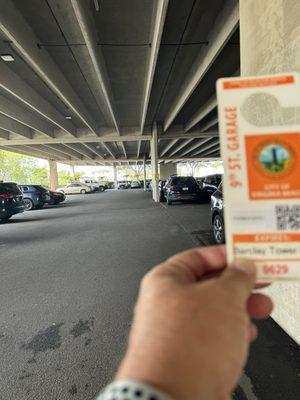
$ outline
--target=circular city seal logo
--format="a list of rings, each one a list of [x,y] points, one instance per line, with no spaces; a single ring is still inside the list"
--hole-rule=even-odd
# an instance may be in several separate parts
[[[279,139],[270,138],[262,142],[256,146],[253,152],[253,158],[254,164],[258,172],[263,175],[272,178],[281,178],[286,176],[290,174],[293,170],[296,161],[296,157],[293,149],[288,143],[283,140]]]

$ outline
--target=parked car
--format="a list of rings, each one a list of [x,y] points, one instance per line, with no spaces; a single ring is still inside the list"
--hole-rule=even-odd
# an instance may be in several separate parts
[[[127,181],[121,181],[119,182],[118,183],[118,189],[129,189],[131,186],[129,182]]]
[[[169,178],[164,187],[163,190],[168,206],[169,205],[176,201],[184,201],[188,200],[189,201],[193,200],[194,201],[199,199],[200,193],[200,189],[194,177],[187,176],[189,177],[179,176]]]
[[[48,201],[46,201],[47,204],[52,205],[57,205],[62,202],[65,201],[66,197],[64,193],[50,190],[48,192],[50,197]]]
[[[223,244],[225,241],[225,234],[224,217],[223,213],[224,207],[223,197],[222,182],[221,182],[216,190],[211,197],[211,213],[212,227],[213,235],[214,239],[217,244]]]
[[[0,220],[6,220],[10,218],[15,214],[24,212],[25,208],[23,202],[23,196],[22,192],[16,183],[8,182],[0,182]]]
[[[211,197],[212,194],[217,190],[219,185],[220,185],[223,176],[220,174],[216,174],[214,175],[206,176],[202,182],[203,183],[199,182],[199,186],[201,190],[203,199],[209,201]]]
[[[56,191],[61,192],[65,194],[84,194],[92,192],[92,188],[89,186],[84,184],[78,183],[72,183],[70,184],[69,184],[64,187],[57,188]]]
[[[101,183],[95,180],[91,179],[80,179],[80,183],[91,187],[92,191],[100,191],[102,192],[106,190],[107,189],[107,185],[105,183]]]
[[[141,183],[138,181],[135,181],[131,182],[131,188],[134,189],[140,189],[141,187]]]
[[[46,203],[50,201],[50,198],[49,191],[45,188],[39,185],[31,185],[33,184],[23,185],[24,184],[20,185],[19,186],[23,194],[23,201],[25,208],[26,212],[27,211],[34,209],[41,209],[44,205]]]
[[[158,189],[159,187],[159,198],[160,202],[165,202],[166,200],[164,192],[164,188],[166,184],[167,180],[159,180]]]

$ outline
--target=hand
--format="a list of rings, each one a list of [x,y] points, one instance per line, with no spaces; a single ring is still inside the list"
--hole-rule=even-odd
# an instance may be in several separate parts
[[[222,400],[229,399],[231,391],[236,387],[243,367],[247,358],[249,342],[256,337],[256,329],[249,318],[266,318],[272,310],[271,300],[263,294],[250,294],[255,285],[255,277],[256,273],[254,265],[248,261],[243,261],[224,271],[226,264],[225,249],[218,246],[207,248],[190,250],[172,257],[148,273],[142,282],[127,352],[116,377],[117,380],[122,379],[136,380],[152,385],[179,400],[192,400],[197,399]]]

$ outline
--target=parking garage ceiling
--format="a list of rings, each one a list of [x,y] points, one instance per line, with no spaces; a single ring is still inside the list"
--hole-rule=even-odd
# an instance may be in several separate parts
[[[215,81],[220,77],[239,74],[239,23],[238,0],[111,0],[0,0],[0,148],[24,154],[71,164],[91,165],[138,162],[149,158],[150,147],[149,141],[153,127],[157,126],[159,141],[158,149],[160,162],[172,162],[219,157],[218,123],[215,92]]]

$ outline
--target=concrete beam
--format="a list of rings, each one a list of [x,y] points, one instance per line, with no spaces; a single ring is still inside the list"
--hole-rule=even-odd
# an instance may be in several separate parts
[[[189,144],[189,143],[193,141],[193,139],[189,139],[185,141],[179,145],[179,146],[172,150],[172,152],[168,155],[171,156],[172,156],[177,153],[183,148]]]
[[[108,116],[108,120],[112,122],[117,132],[120,132],[119,124],[116,113],[116,109],[110,84],[106,70],[105,61],[100,46],[97,46],[97,34],[94,28],[93,18],[89,10],[89,4],[84,0],[71,0],[72,5],[82,34],[84,38],[96,76],[98,84],[98,91],[104,107],[101,107],[101,111],[104,115]]]
[[[24,125],[17,121],[6,116],[7,115],[0,114],[0,128],[1,128],[9,132],[17,134],[22,136],[28,139],[31,139],[33,135],[34,131],[30,128],[29,127]]]
[[[219,146],[219,142],[212,142],[214,143],[210,143],[203,147],[199,146],[201,147],[199,148],[195,151],[190,154],[190,156],[198,156],[198,155],[203,153],[203,152],[212,148],[216,146]]]
[[[216,126],[214,125],[218,124],[218,117],[216,117],[206,123],[200,128],[204,131],[205,131],[213,126]]]
[[[204,139],[200,142],[195,143],[191,146],[190,146],[182,152],[180,152],[179,156],[184,156],[189,153],[198,148],[200,148],[206,143],[210,140],[211,140],[211,138],[207,138],[205,139]],[[176,151],[175,155],[177,153]]]
[[[96,158],[92,160],[85,158],[79,158],[75,160],[73,158],[72,160],[68,159],[59,158],[55,160],[61,163],[70,164],[70,162],[74,163],[75,165],[79,165],[103,163],[103,162],[111,164],[118,162],[120,165],[123,164],[129,165],[129,163],[133,163],[138,162],[143,163],[143,158],[138,159],[134,158],[127,159],[123,158],[117,158],[119,159],[111,158],[107,158],[103,160],[102,158]],[[191,156],[185,157],[176,156],[172,157],[168,157],[160,159],[160,158],[157,159],[158,163],[163,161],[166,162],[189,161],[209,161],[217,159],[220,159],[220,157],[198,156]],[[15,150],[10,150],[13,151]]]
[[[72,152],[70,153],[69,149],[67,149],[63,146],[58,147],[60,148],[54,147],[53,147],[50,145],[40,145],[43,147],[50,150],[48,153],[51,153],[51,151],[58,153],[58,154],[62,154],[63,156],[67,156],[71,158],[77,158],[77,155],[72,154]]]
[[[178,139],[174,139],[170,141],[165,148],[164,148],[160,154],[160,156],[162,156],[168,152],[169,150],[170,149],[177,143]]]
[[[170,133],[162,135],[159,135],[158,137],[160,141],[162,140],[181,139],[195,139],[213,137],[218,137],[220,133],[216,132],[204,132],[203,130],[199,131],[197,130],[190,133],[183,133],[185,132],[179,133],[180,132],[174,133]]]
[[[25,147],[27,146],[17,148],[13,147],[4,147],[0,146],[1,151],[2,150],[9,151],[15,153],[21,154],[26,156],[39,158],[44,159],[50,159],[52,155],[48,154],[48,156],[44,155],[46,154],[41,152]],[[70,161],[69,159],[68,162]]]
[[[85,151],[84,150],[75,148],[73,145],[69,144],[64,144],[64,146],[68,147],[70,149],[74,152],[79,154],[83,159],[84,157],[84,156],[89,159],[92,160],[95,158],[93,157],[91,157],[90,154],[89,154]]]
[[[49,103],[16,74],[2,62],[0,64],[0,87],[30,108],[36,113],[37,113],[42,117],[54,124],[65,132],[73,136],[76,136],[76,127],[60,113]]]
[[[32,144],[54,144],[77,143],[102,143],[103,145],[106,143],[113,142],[140,141],[140,140],[144,141],[151,140],[152,136],[150,135],[137,135],[126,135],[122,136],[99,136],[67,137],[41,138],[36,138],[28,140],[26,139],[8,139],[0,140],[0,145],[3,146],[9,145],[10,146],[14,146]],[[182,133],[178,133],[163,135],[158,136],[159,140],[167,141],[177,139],[191,139],[210,138],[220,136],[215,132],[199,133],[194,133],[186,134]]]
[[[2,139],[9,140],[10,135],[8,131],[4,129],[0,128],[0,138]]]
[[[143,133],[145,121],[147,113],[150,96],[154,77],[157,60],[165,21],[168,5],[169,0],[159,0],[155,3],[156,5],[155,16],[153,20],[152,35],[150,40],[151,44],[149,59],[148,64],[148,68],[145,85],[144,94],[142,102],[141,131]]]
[[[104,142],[102,142],[102,145],[105,149],[113,158],[114,159],[116,159],[116,156],[115,155],[108,145]]]
[[[67,156],[68,157],[71,159],[71,158],[70,154],[62,154],[55,149],[49,148],[43,148],[46,146],[41,146],[37,147],[33,146],[24,146],[26,150],[31,151],[33,150],[34,152],[38,153],[44,157],[42,158],[46,158],[48,159],[52,158],[55,159],[63,157],[63,158]]]
[[[238,0],[227,0],[215,22],[210,33],[207,38],[209,44],[203,48],[190,70],[191,71],[186,78],[170,110],[165,119],[163,128],[165,132],[175,119],[178,114],[192,94],[211,66],[237,27],[239,20],[239,4]]]
[[[140,137],[144,139],[141,140],[151,140],[151,135],[147,135],[143,136],[138,137],[134,136],[104,136],[96,137],[92,136],[80,137],[74,138],[76,137],[60,137],[48,139],[49,138],[37,138],[28,140],[24,139],[18,139],[0,140],[0,146],[8,145],[12,146],[14,145],[39,144],[51,144],[86,143],[101,143],[104,147],[105,143],[111,142],[134,141],[138,141]]]
[[[1,11],[0,18],[0,29],[16,50],[26,61],[31,67],[52,90],[87,127],[95,134],[96,125],[86,108],[73,89],[59,68],[44,48],[40,48],[36,45],[39,41],[30,26],[15,6],[12,0],[0,0],[0,7]]]
[[[54,128],[46,121],[35,114],[26,110],[13,102],[4,96],[0,94],[0,114],[6,115],[8,117],[30,128],[46,135],[50,137],[54,137]]]
[[[124,142],[120,142],[123,152],[125,157],[127,158],[127,154]]]
[[[102,157],[103,158],[101,154],[91,146],[85,143],[83,143],[84,146],[97,156],[100,157]]]
[[[187,132],[204,118],[215,108],[217,107],[217,100],[215,95],[213,95],[204,105],[199,108],[199,109],[190,119],[185,125],[184,127],[184,131]]]

